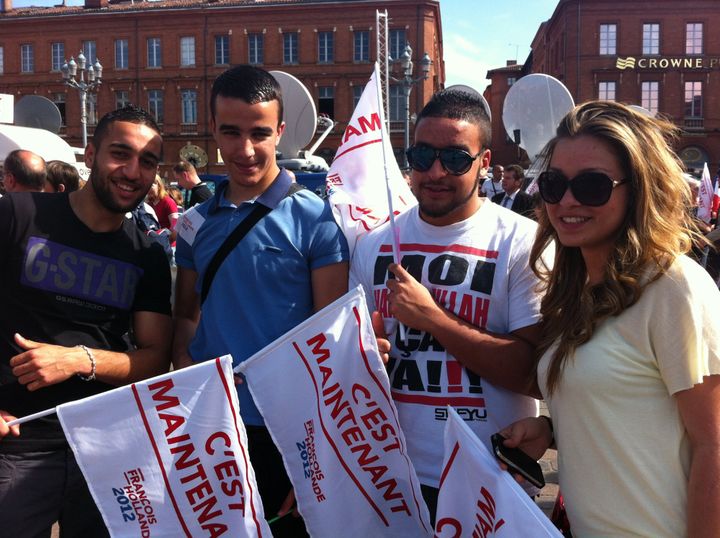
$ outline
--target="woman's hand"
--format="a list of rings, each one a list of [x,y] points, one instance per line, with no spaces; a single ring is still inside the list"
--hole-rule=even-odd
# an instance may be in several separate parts
[[[520,420],[510,425],[499,432],[505,438],[504,445],[508,447],[520,449],[536,460],[540,459],[548,448],[553,444],[553,433],[551,429],[550,423],[546,418],[540,417],[530,417]]]

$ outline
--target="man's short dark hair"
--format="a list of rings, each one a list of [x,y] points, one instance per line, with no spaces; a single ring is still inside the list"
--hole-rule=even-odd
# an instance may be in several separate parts
[[[47,181],[52,185],[55,192],[59,192],[62,183],[65,192],[73,192],[79,189],[80,175],[76,167],[63,161],[57,160],[47,162]]]
[[[522,180],[524,177],[524,171],[522,167],[516,164],[505,166],[504,171],[505,173],[509,172],[513,172],[515,180]]]
[[[196,171],[193,164],[185,160],[181,160],[173,166],[173,172],[178,174]]]
[[[446,89],[435,93],[417,116],[416,125],[424,118],[428,117],[441,118],[447,118],[457,120],[463,120],[478,126],[481,137],[482,148],[488,148],[491,144],[491,124],[481,97],[465,91],[454,89]]]
[[[29,166],[23,157],[23,154],[34,155],[29,150],[17,149],[10,152],[6,157],[4,161],[4,173],[10,173],[14,176],[15,180],[26,188],[38,191],[43,191],[46,175],[46,167],[45,162],[42,157],[38,156],[44,165],[40,171],[34,169]]]
[[[108,131],[111,124],[120,121],[144,125],[152,129],[161,135],[161,131],[155,120],[151,114],[142,108],[130,104],[106,114],[101,118],[96,127],[94,132],[92,141],[96,149],[99,148]]]
[[[283,121],[283,103],[281,87],[275,78],[268,72],[260,68],[249,65],[240,65],[227,70],[217,77],[213,83],[210,102],[211,116],[215,119],[217,96],[240,99],[251,105],[263,102],[278,101],[278,125]]]

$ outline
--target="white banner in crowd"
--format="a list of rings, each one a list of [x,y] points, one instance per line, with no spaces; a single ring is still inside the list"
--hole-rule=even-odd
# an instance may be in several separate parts
[[[57,412],[64,430],[110,533],[115,537],[270,537],[271,533],[265,519],[253,471],[249,463],[245,428],[239,417],[237,395],[233,381],[231,357],[221,358],[113,390],[100,395],[59,406]]]
[[[383,537],[418,537],[431,535],[432,529],[414,469],[407,454],[406,445],[391,398],[388,378],[376,346],[362,288],[358,287],[339,299],[238,366],[235,370],[245,374],[252,395],[283,458],[287,472],[293,484],[298,506],[311,536],[352,538]]]
[[[389,216],[388,189],[391,193],[393,211],[398,214],[417,203],[398,166],[386,131],[383,111],[379,106],[377,76],[376,68],[365,88],[342,137],[341,142],[327,176],[328,198],[334,210],[336,218],[348,241],[352,253],[358,237],[387,221]]]
[[[707,223],[711,221],[714,194],[712,182],[707,162],[704,165],[698,196],[698,208],[697,217]]]
[[[541,537],[563,538],[560,533],[508,472],[503,471],[485,446],[468,427],[453,408],[448,407],[448,419],[446,424],[444,445],[445,455],[437,508],[435,536],[439,538],[460,538],[470,536],[498,536],[510,538]]]

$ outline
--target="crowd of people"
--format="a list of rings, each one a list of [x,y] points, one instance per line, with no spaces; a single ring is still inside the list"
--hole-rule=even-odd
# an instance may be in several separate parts
[[[686,253],[709,246],[692,216],[690,191],[672,147],[673,126],[612,102],[588,102],[577,107],[564,118],[545,151],[536,200],[523,191],[523,167],[494,165],[492,180],[479,184],[491,165],[490,121],[478,96],[458,90],[439,90],[418,114],[413,145],[407,150],[412,190],[419,204],[396,218],[401,234],[401,264],[386,256],[393,232],[386,223],[360,240],[352,257],[327,201],[298,186],[276,160],[276,147],[285,129],[281,88],[268,72],[253,66],[236,66],[216,78],[210,95],[211,129],[229,176],[211,192],[187,162],[173,167],[174,180],[191,194],[184,214],[157,174],[162,154],[161,131],[147,112],[131,105],[102,117],[84,153],[90,176],[85,188],[53,188],[54,194],[12,191],[24,171],[37,165],[36,159],[22,151],[4,164],[6,195],[0,199],[0,502],[3,531],[12,536],[45,536],[58,520],[64,536],[104,536],[108,533],[54,415],[9,428],[9,420],[122,385],[229,353],[239,364],[359,283],[363,284],[410,456],[431,514],[434,518],[441,472],[445,400],[482,400],[482,416],[466,422],[484,443],[500,430],[508,447],[518,447],[538,459],[550,445],[559,449],[560,482],[574,536],[716,536],[720,534],[720,376],[720,292],[710,276]],[[292,512],[295,498],[281,458],[243,380],[236,385],[251,458],[266,516]],[[177,272],[173,312],[170,303],[171,273],[162,247],[125,216],[146,200],[174,241]],[[430,373],[438,368],[464,370],[463,385],[431,386]],[[305,536],[301,517],[284,517],[272,526],[274,536]],[[547,400],[552,418],[537,418],[537,397]],[[116,279],[92,279],[93,273],[118,275]]]

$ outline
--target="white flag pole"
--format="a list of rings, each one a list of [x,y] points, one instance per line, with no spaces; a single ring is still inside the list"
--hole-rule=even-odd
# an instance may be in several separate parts
[[[9,427],[22,424],[30,421],[50,415],[56,412],[56,408],[52,408],[29,415],[6,422],[6,425]]]
[[[380,80],[379,65],[377,60],[374,65],[374,71],[377,103],[382,127],[380,131],[384,170],[386,188],[388,203],[390,225],[392,238],[394,262],[399,265],[401,260],[400,247],[400,232],[396,225],[387,163],[385,131],[384,126],[386,125],[384,114],[385,107],[382,101],[382,94]],[[407,337],[404,325],[398,321],[398,329],[402,340],[407,344]]]

